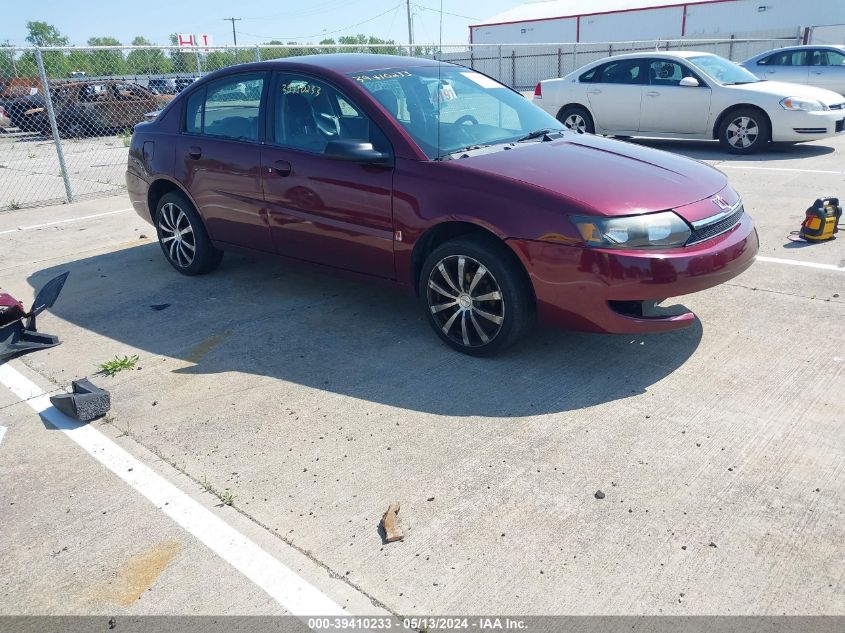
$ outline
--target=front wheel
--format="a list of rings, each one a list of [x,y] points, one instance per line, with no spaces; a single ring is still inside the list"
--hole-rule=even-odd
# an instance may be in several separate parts
[[[731,153],[740,154],[751,154],[762,150],[771,139],[771,126],[766,116],[758,110],[749,108],[740,108],[729,113],[724,118],[720,126],[718,134],[721,145]]]
[[[162,196],[158,203],[155,218],[158,241],[167,260],[180,273],[191,276],[209,272],[218,266],[222,258],[223,253],[212,245],[200,216],[189,200],[182,193],[172,192]]]
[[[420,278],[420,293],[429,322],[440,338],[452,348],[469,355],[482,356],[492,355],[517,341],[527,330],[533,320],[535,309],[533,296],[524,272],[507,248],[491,239],[461,238],[442,244],[430,254],[423,265]]]

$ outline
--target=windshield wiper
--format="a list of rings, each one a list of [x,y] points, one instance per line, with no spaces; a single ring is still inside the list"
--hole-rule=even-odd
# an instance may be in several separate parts
[[[452,150],[445,152],[437,158],[440,159],[451,157],[456,154],[460,154],[464,152],[471,151],[484,148],[492,146],[490,144],[474,144],[462,147]]]
[[[516,142],[522,142],[548,136],[553,133],[563,134],[563,130],[556,128],[544,128],[537,130],[533,131],[526,135],[516,140]],[[548,138],[551,140],[551,137]]]

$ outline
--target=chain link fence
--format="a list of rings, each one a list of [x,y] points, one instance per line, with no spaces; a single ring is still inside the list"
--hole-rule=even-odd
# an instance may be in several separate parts
[[[798,43],[796,37],[767,39],[674,40],[597,43],[526,45],[295,45],[271,45],[205,48],[144,46],[134,47],[0,48],[0,211],[30,206],[65,202],[117,193],[123,190],[127,153],[134,125],[144,120],[146,114],[158,110],[198,78],[210,72],[240,63],[323,53],[372,53],[435,58],[471,67],[521,91],[530,91],[539,80],[562,76],[586,64],[608,56],[632,52],[686,50],[713,52],[738,62],[768,49]]]

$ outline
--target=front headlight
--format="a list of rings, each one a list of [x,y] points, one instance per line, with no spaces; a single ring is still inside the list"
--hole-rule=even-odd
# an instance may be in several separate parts
[[[780,106],[786,110],[795,111],[802,111],[811,112],[828,110],[829,108],[821,102],[810,99],[803,99],[796,97],[788,97],[780,101]]]
[[[632,249],[643,248],[667,248],[683,246],[691,236],[691,230],[688,224],[672,211],[634,216],[614,217],[570,216],[586,244],[595,247]]]

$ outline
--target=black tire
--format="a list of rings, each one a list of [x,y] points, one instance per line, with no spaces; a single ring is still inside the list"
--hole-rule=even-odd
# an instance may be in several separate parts
[[[771,139],[771,125],[767,117],[762,111],[752,108],[738,108],[727,113],[721,121],[718,132],[718,139],[723,148],[734,154],[752,154],[763,150],[768,144]]]
[[[569,129],[578,133],[584,133],[595,134],[595,129],[594,120],[588,110],[580,106],[572,106],[563,107],[558,115],[557,119]]]
[[[474,356],[488,356],[497,353],[511,345],[526,333],[534,321],[535,301],[526,275],[515,255],[504,245],[493,238],[475,236],[460,238],[444,243],[433,250],[423,263],[419,283],[419,292],[428,321],[440,338],[453,349]],[[483,301],[478,297],[491,297]]]
[[[223,253],[212,245],[202,220],[192,203],[180,192],[169,192],[159,199],[155,214],[155,224],[158,240],[166,259],[178,272],[190,276],[204,274],[213,270],[220,264]]]

